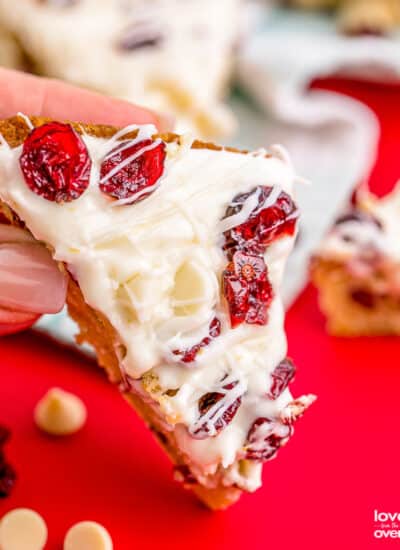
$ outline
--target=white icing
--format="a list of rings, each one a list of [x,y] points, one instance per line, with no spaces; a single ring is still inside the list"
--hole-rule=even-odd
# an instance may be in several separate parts
[[[153,193],[141,202],[114,208],[114,202],[99,190],[100,164],[121,139],[121,147],[127,146],[126,134],[138,127],[130,126],[109,140],[82,135],[93,163],[88,188],[78,200],[62,204],[50,202],[32,192],[25,183],[19,165],[20,147],[11,150],[4,142],[0,149],[0,196],[23,220],[36,238],[51,245],[56,259],[65,262],[79,284],[87,303],[103,313],[115,328],[126,351],[120,367],[133,380],[152,369],[163,391],[176,390],[175,395],[160,399],[160,405],[153,405],[171,430],[174,424],[178,443],[202,472],[215,471],[219,463],[227,468],[233,464],[254,419],[261,416],[277,418],[292,399],[288,389],[275,401],[265,398],[271,383],[270,374],[286,354],[286,340],[283,328],[284,313],[279,291],[285,261],[293,243],[293,237],[283,237],[268,248],[265,259],[275,295],[269,310],[269,322],[264,326],[243,324],[232,331],[220,288],[220,278],[227,261],[219,245],[221,238],[221,221],[228,205],[237,194],[249,192],[259,185],[273,186],[272,192],[265,202],[270,205],[282,190],[291,194],[294,175],[291,165],[279,158],[204,149],[190,149],[190,138],[166,145],[167,158],[161,183]],[[207,392],[219,391],[230,382],[236,382],[221,401],[229,407],[240,395],[242,402],[233,421],[215,437],[198,440],[189,435],[205,422],[213,435],[213,420],[222,413],[220,401],[199,421],[198,416],[198,401]],[[200,351],[195,363],[183,366],[172,352],[176,349],[186,350],[206,337],[214,316],[221,322],[221,335]],[[154,127],[140,127],[137,140],[152,136]],[[242,210],[250,211],[254,201],[249,198]],[[258,482],[253,479],[248,486],[255,487]]]
[[[28,128],[32,130],[34,127],[34,126],[28,116],[27,116],[23,113],[19,112],[18,111],[17,116],[23,119],[25,123],[28,127]]]
[[[322,242],[317,252],[320,257],[345,261],[350,260],[359,255],[361,251],[370,246],[388,256],[391,261],[400,262],[400,184],[391,193],[380,199],[366,192],[361,195],[360,207],[371,214],[381,223],[381,228],[371,221],[357,221],[351,220],[334,226]]]
[[[344,260],[350,259],[355,255],[359,253],[361,249],[371,246],[384,252],[388,252],[385,236],[379,228],[374,223],[369,221],[365,222],[355,221],[351,220],[337,225],[334,227],[324,240],[318,252],[321,257],[328,258],[334,258]]]
[[[400,233],[400,182],[391,193],[380,199],[377,198],[372,195],[365,199],[366,201],[365,208],[371,212],[383,225],[383,232],[385,236],[385,246],[390,257],[396,262],[400,262],[400,241],[399,237]]]
[[[142,147],[132,154],[127,157],[116,166],[108,172],[105,176],[100,179],[100,184],[106,183],[132,162],[146,152],[154,149],[161,143],[161,139],[157,139],[150,144],[146,146]],[[125,147],[122,147],[121,150],[117,149],[121,153],[124,149],[133,145],[134,143],[130,143],[128,142]],[[109,154],[104,158],[106,159],[111,155]],[[132,140],[134,142],[137,140]]]
[[[31,0],[18,0],[11,10],[9,0],[0,0],[0,19],[11,35],[17,37],[43,74],[65,80],[134,102],[176,116],[178,131],[194,130],[197,135],[209,136],[231,132],[236,127],[231,111],[219,101],[231,72],[233,46],[237,36],[240,23],[240,0],[158,0],[154,3],[147,0],[127,0],[122,4],[121,0],[82,0],[70,6],[60,7]],[[156,46],[121,52],[117,46],[127,32],[137,37],[154,34],[158,29],[163,37]]]
[[[235,484],[239,487],[247,491],[252,492],[261,487],[262,483],[261,477],[262,469],[262,463],[251,461],[246,461],[246,463],[240,462],[236,462],[229,467],[224,477],[224,481],[226,485],[231,485]]]
[[[282,188],[277,184],[271,191],[270,193],[258,207],[258,204],[260,193],[259,189],[248,197],[243,204],[243,205],[239,212],[222,220],[218,227],[221,233],[225,232],[235,227],[244,223],[248,218],[251,212],[268,208],[274,205],[282,191]]]

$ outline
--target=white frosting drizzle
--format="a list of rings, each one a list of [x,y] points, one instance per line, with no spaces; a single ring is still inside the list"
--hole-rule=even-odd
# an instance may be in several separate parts
[[[291,195],[294,175],[290,164],[274,157],[190,148],[191,138],[182,138],[179,143],[166,144],[165,172],[157,191],[142,201],[119,208],[112,208],[113,202],[101,192],[98,185],[101,163],[122,139],[121,148],[133,143],[122,138],[131,132],[138,129],[137,142],[156,133],[154,127],[130,125],[108,140],[82,135],[93,163],[90,184],[79,200],[63,204],[52,203],[33,193],[26,185],[19,166],[20,147],[10,149],[2,139],[0,150],[0,196],[25,222],[35,237],[52,245],[56,259],[65,262],[79,284],[87,303],[104,314],[115,328],[126,353],[121,362],[122,372],[132,381],[151,371],[157,378],[159,405],[151,401],[168,429],[175,429],[177,440],[183,451],[189,455],[195,468],[204,473],[215,471],[221,463],[226,469],[233,465],[255,418],[262,416],[276,419],[293,399],[288,389],[275,401],[265,398],[271,383],[270,374],[286,354],[286,340],[283,327],[284,313],[279,291],[284,264],[293,242],[293,237],[285,237],[269,247],[265,257],[275,295],[269,311],[269,322],[266,326],[242,325],[231,331],[226,306],[220,294],[220,278],[227,261],[219,245],[222,231],[244,221],[257,203],[257,194],[250,195],[239,214],[221,221],[227,207],[237,194],[248,193],[261,184],[273,188],[263,206],[272,204],[283,190]],[[176,349],[187,350],[208,335],[210,323],[216,316],[221,324],[221,335],[200,351],[194,364],[183,365],[172,352]],[[199,420],[198,400],[207,393],[221,390],[230,381],[238,383]],[[240,395],[241,404],[232,422],[217,435],[213,424]],[[247,482],[233,466],[227,473],[226,483],[235,478],[245,487],[255,488],[259,479],[259,468],[251,468],[253,481]],[[213,437],[198,441],[189,435],[205,423]],[[176,390],[174,395],[166,395],[166,390]],[[137,392],[141,384],[131,382]]]
[[[23,119],[30,130],[31,130],[35,127],[34,126],[33,124],[28,116],[18,111],[17,116]]]
[[[222,233],[244,223],[255,209],[260,210],[274,205],[282,191],[281,187],[277,185],[272,189],[270,193],[258,207],[258,202],[260,194],[260,189],[250,195],[245,201],[240,211],[237,213],[222,220],[219,225],[219,229]]]
[[[319,257],[341,261],[349,261],[359,256],[369,248],[374,249],[387,256],[393,261],[400,262],[400,242],[398,237],[400,232],[400,185],[392,193],[383,198],[379,199],[368,193],[363,193],[363,199],[359,207],[374,216],[381,224],[381,229],[371,220],[351,220],[335,225],[326,236],[322,242],[317,252]]]
[[[291,160],[289,155],[286,149],[282,146],[278,144],[275,144],[270,146],[269,150],[270,154],[278,158],[284,162],[289,165],[291,165]]]
[[[383,229],[381,232],[381,238],[384,242],[383,247],[394,262],[400,262],[400,241],[399,237],[400,233],[400,181],[395,187],[392,192],[382,198],[378,198],[371,194],[366,194],[363,200],[364,204],[360,205],[374,216],[382,223]]]
[[[217,422],[223,422],[223,416],[227,409],[233,405],[234,405],[235,401],[243,395],[246,390],[246,384],[242,381],[235,380],[233,376],[223,380],[224,386],[231,384],[235,384],[232,389],[225,389],[222,387],[217,391],[225,395],[212,406],[209,409],[204,415],[199,417],[189,428],[189,433],[195,435],[200,429],[209,434],[209,437],[213,437],[217,434],[216,425]]]
[[[372,222],[367,221],[365,222],[351,220],[336,225],[326,237],[319,248],[318,253],[321,257],[328,258],[333,258],[346,260],[358,254],[366,247],[372,246],[386,254],[387,248],[386,241],[384,233]]]
[[[260,194],[260,188],[256,192],[249,195],[243,204],[243,205],[239,212],[231,216],[224,218],[219,224],[219,231],[223,233],[245,222],[248,218],[251,212],[257,207]]]

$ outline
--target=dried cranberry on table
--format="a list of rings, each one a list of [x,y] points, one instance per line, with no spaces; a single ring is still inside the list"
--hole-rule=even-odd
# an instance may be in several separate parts
[[[247,442],[245,446],[246,450],[245,458],[251,460],[262,461],[266,461],[274,458],[281,446],[284,445],[293,433],[293,429],[290,425],[284,424],[279,421],[264,417],[260,417],[254,421],[247,435]]]
[[[296,369],[292,361],[288,357],[279,363],[279,364],[274,370],[271,375],[272,381],[271,387],[268,393],[268,397],[273,400],[277,399],[283,392],[287,388],[289,384],[293,379],[296,373]]]
[[[235,392],[233,396],[230,392],[238,387],[239,381],[227,382],[222,386],[220,391],[210,392],[205,394],[200,398],[198,403],[199,417],[197,421],[191,427],[190,432],[193,437],[199,439],[203,439],[217,435],[221,431],[230,424],[237,412],[241,404],[243,394]]]
[[[211,341],[219,336],[221,332],[221,324],[218,318],[215,317],[211,322],[209,328],[209,336],[202,339],[200,343],[197,344],[186,350],[173,350],[173,355],[180,356],[180,360],[184,363],[189,363],[195,361],[197,355],[201,349],[208,346],[211,342]]]
[[[2,425],[0,425],[0,449],[9,439],[11,435],[10,430],[6,427]]]
[[[101,166],[100,179],[99,187],[102,192],[116,199],[121,200],[132,198],[132,200],[127,203],[131,204],[143,199],[151,194],[155,190],[154,186],[163,174],[166,154],[166,144],[162,141],[157,142],[150,139],[146,139],[138,142],[132,140],[131,144],[123,141],[117,146],[105,157]]]
[[[223,292],[228,304],[232,329],[244,322],[250,324],[265,325],[268,320],[268,309],[273,297],[273,290],[268,278],[267,267],[262,256],[256,256],[247,254],[240,252],[236,252],[233,256],[232,261],[227,267],[223,273]]]
[[[20,166],[26,183],[33,192],[47,200],[59,203],[72,201],[78,199],[88,187],[90,179],[91,162],[87,148],[81,138],[70,125],[57,122],[52,122],[33,129],[25,141],[20,159]]]
[[[14,469],[7,461],[4,452],[3,447],[8,441],[10,437],[10,431],[4,426],[0,425],[0,498],[4,498],[9,496],[14,486],[16,479],[16,474]]]
[[[16,479],[16,474],[14,468],[8,463],[4,460],[1,459],[1,453],[0,456],[0,498],[4,498],[8,497],[11,493],[14,487]]]
[[[264,254],[267,247],[283,235],[294,235],[296,224],[299,214],[298,208],[289,194],[284,191],[277,193],[274,187],[259,186],[247,193],[240,194],[235,197],[226,211],[224,219],[239,214],[246,203],[256,194],[257,204],[244,222],[224,232],[225,242],[223,249],[230,260],[234,253],[238,250],[251,254]]]

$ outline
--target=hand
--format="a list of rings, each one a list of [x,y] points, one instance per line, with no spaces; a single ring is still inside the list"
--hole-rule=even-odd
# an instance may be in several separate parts
[[[18,112],[60,120],[74,120],[79,122],[123,126],[134,123],[141,124],[153,124],[161,131],[169,131],[173,124],[172,119],[127,102],[111,98],[66,84],[60,81],[33,76],[19,72],[0,68],[0,119],[6,118],[14,115]],[[44,313],[54,313],[62,309],[66,295],[66,277],[61,273],[45,248],[33,242],[25,232],[7,225],[2,225],[0,220],[0,335],[14,333],[29,327]]]

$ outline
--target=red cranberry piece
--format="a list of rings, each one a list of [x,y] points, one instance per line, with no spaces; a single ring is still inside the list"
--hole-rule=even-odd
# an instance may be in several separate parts
[[[80,137],[70,125],[56,122],[52,122],[34,129],[24,142],[22,154],[20,158],[20,164],[26,183],[30,189],[40,196],[50,201],[59,203],[72,201],[78,199],[89,185],[91,162],[86,146]]]
[[[299,213],[297,207],[290,196],[286,192],[282,191],[275,197],[276,190],[272,187],[259,186],[248,193],[240,194],[235,197],[226,212],[225,218],[238,214],[242,209],[245,202],[257,193],[257,205],[252,211],[245,222],[225,232],[225,243],[224,248],[230,260],[237,249],[248,253],[261,254],[265,252],[266,247],[283,235],[293,235]],[[268,203],[272,200],[272,204]]]
[[[15,471],[12,466],[4,461],[0,462],[0,498],[4,498],[8,497],[11,493],[15,484],[16,479],[16,475]]]
[[[228,303],[232,328],[233,328],[244,322],[251,324],[265,325],[268,320],[268,309],[273,298],[273,290],[267,275],[267,269],[263,257],[236,252],[233,256],[232,261],[223,273],[223,289],[224,295]]]
[[[183,351],[179,350],[173,350],[173,355],[181,355],[180,360],[185,363],[189,363],[195,361],[197,355],[201,348],[208,346],[211,342],[211,341],[219,336],[221,332],[221,325],[220,321],[215,317],[210,324],[209,329],[209,336],[205,337],[201,342],[195,345],[187,350]]]
[[[277,399],[288,386],[293,379],[295,375],[296,369],[293,363],[290,359],[286,358],[275,368],[271,375],[272,379],[272,384],[269,392],[268,397],[273,400]]]
[[[2,425],[0,425],[0,447],[4,445],[9,439],[11,434],[9,429]]]
[[[367,290],[363,289],[356,289],[351,291],[350,295],[351,299],[359,305],[366,309],[373,309],[376,305],[377,300],[377,296],[371,292]]]
[[[287,442],[293,431],[291,427],[278,421],[269,419],[270,418],[258,418],[252,425],[248,433],[246,448],[246,454],[245,458],[250,460],[265,461],[269,460],[275,457],[280,447]]]
[[[102,164],[101,169],[100,189],[103,193],[107,194],[116,199],[127,199],[132,198],[131,204],[148,196],[155,190],[153,187],[161,176],[164,170],[164,163],[166,155],[166,150],[165,143],[161,141],[158,143],[148,138],[137,143],[133,141],[131,145],[123,142],[113,149],[105,158]]]
[[[0,425],[0,498],[4,498],[8,496],[11,492],[13,488],[16,478],[16,474],[14,470],[11,465],[7,463],[4,452],[2,449],[5,444],[10,438],[10,431],[4,426]]]
[[[242,394],[236,392],[232,394],[231,391],[238,387],[238,381],[233,381],[222,386],[221,391],[214,392],[210,392],[202,396],[199,401],[198,406],[200,416],[198,420],[194,423],[190,429],[191,435],[198,439],[203,439],[217,435],[221,431],[232,421],[238,410],[241,404]]]

